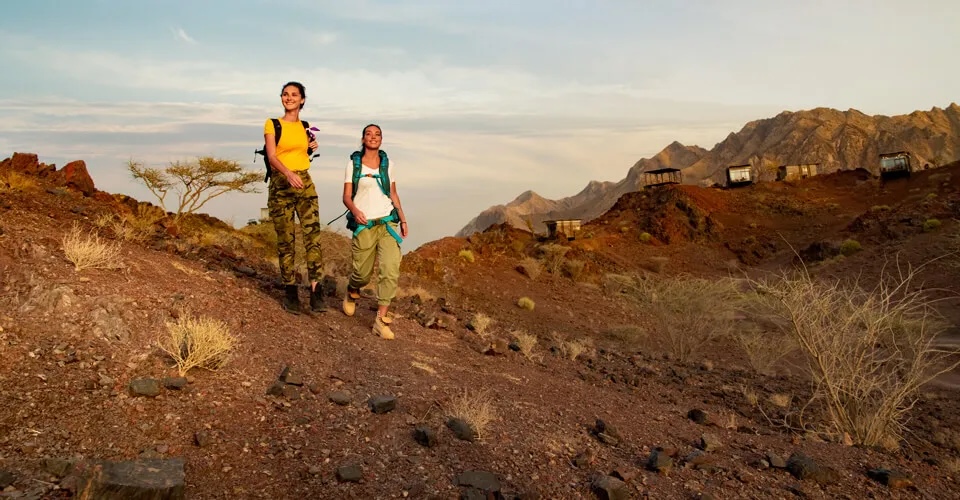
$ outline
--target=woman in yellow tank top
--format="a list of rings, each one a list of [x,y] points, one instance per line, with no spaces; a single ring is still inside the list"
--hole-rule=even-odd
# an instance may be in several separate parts
[[[304,86],[298,82],[289,82],[283,86],[281,96],[284,113],[278,121],[281,127],[278,141],[272,119],[267,119],[264,125],[265,150],[272,172],[268,189],[268,209],[277,234],[279,264],[282,283],[285,289],[283,304],[284,309],[294,314],[301,313],[296,272],[294,261],[296,219],[300,222],[302,228],[310,286],[310,309],[315,312],[326,312],[322,294],[322,287],[318,287],[322,270],[322,253],[320,245],[320,224],[317,192],[309,174],[310,160],[308,149],[315,150],[318,146],[315,138],[305,129],[300,117],[300,112],[305,103],[306,94]]]

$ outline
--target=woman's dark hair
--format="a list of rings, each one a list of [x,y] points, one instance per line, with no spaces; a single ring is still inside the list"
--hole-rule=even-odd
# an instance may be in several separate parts
[[[361,138],[361,146],[360,151],[365,154],[366,148],[363,139],[367,130],[372,127],[376,127],[380,131],[382,136],[382,129],[379,125],[371,123],[365,126],[362,131]]]
[[[284,84],[281,90],[281,96],[283,91],[289,86],[293,86],[298,89],[300,93],[302,98],[306,99],[305,87],[299,82],[291,81],[285,84]],[[300,104],[300,109],[302,109],[305,103]]]

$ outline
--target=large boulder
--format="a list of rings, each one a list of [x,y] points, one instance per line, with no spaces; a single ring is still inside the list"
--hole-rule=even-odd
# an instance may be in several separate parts
[[[12,157],[6,159],[0,162],[0,168],[13,170],[24,174],[42,177],[52,174],[56,171],[56,166],[44,164],[39,162],[37,154],[29,153],[19,153],[15,152]]]
[[[95,194],[97,190],[91,177],[83,160],[78,160],[69,163],[62,168],[58,173],[61,177],[61,182],[66,186],[77,190],[86,196],[91,196]]]

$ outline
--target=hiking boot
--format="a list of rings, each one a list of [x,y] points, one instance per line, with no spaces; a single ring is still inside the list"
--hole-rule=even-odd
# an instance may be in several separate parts
[[[310,308],[312,312],[319,313],[324,313],[328,311],[328,308],[325,303],[323,297],[323,290],[321,284],[318,283],[311,292],[310,297]]]
[[[395,338],[394,333],[390,330],[389,324],[392,323],[392,319],[387,317],[382,317],[378,315],[372,329],[373,333],[386,340],[390,340]]]
[[[358,292],[348,289],[343,300],[342,309],[345,315],[349,316],[353,316],[355,314],[356,306],[356,301],[360,296]]]
[[[285,285],[285,296],[282,303],[282,306],[284,310],[293,314],[298,315],[301,313],[301,309],[300,304],[297,285]]]

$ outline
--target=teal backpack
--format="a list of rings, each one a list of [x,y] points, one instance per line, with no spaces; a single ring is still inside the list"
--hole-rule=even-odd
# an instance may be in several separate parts
[[[368,177],[373,177],[385,196],[390,197],[391,191],[391,182],[389,176],[389,162],[388,157],[385,151],[379,150],[380,165],[377,174],[367,174]],[[345,213],[347,222],[347,228],[355,236],[363,230],[378,224],[385,224],[388,222],[399,222],[398,210],[394,208],[389,215],[380,219],[370,221],[369,219],[365,226],[359,226],[356,221],[352,213],[348,209]],[[356,196],[360,179],[364,176],[362,173],[362,152],[356,151],[349,156],[353,163],[352,186],[352,192],[351,199]],[[398,234],[387,224],[387,230],[399,244],[403,241]]]

